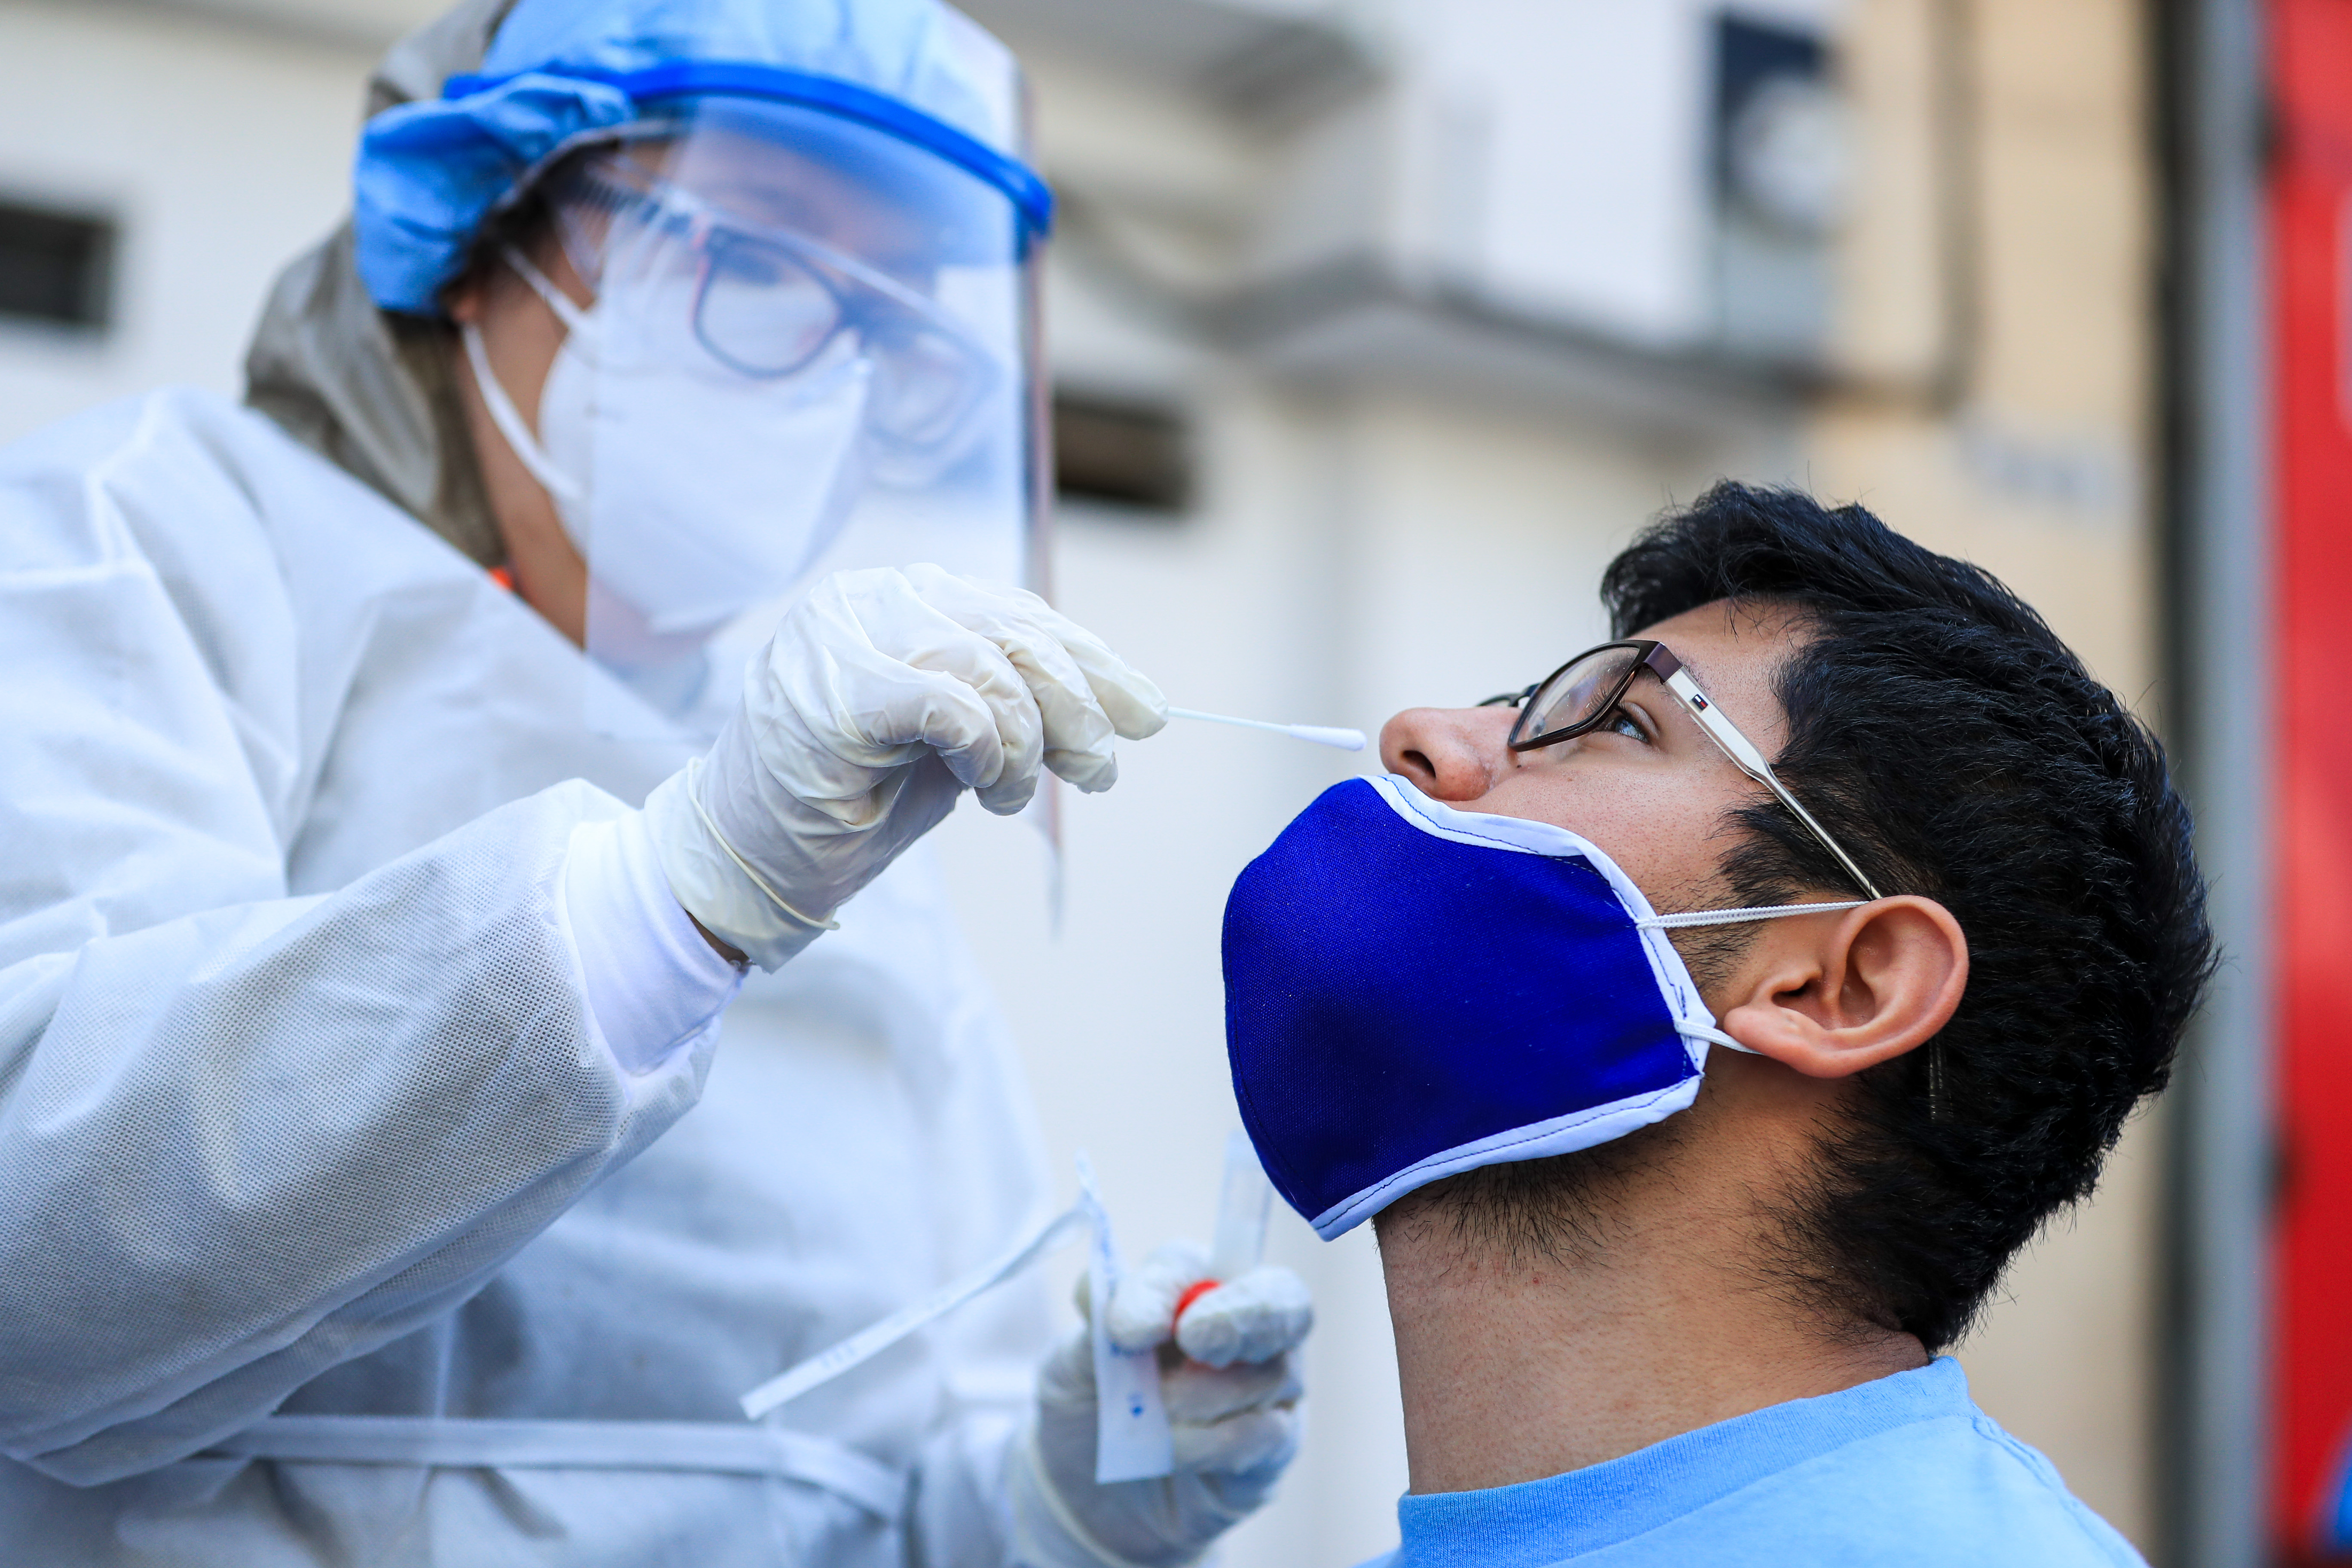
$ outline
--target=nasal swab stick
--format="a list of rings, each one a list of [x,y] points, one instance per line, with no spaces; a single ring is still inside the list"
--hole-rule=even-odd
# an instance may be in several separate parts
[[[1171,717],[1271,731],[1318,744],[1349,751],[1362,751],[1367,744],[1364,733],[1359,730],[1280,723],[1234,717],[1172,707],[1167,710]]]

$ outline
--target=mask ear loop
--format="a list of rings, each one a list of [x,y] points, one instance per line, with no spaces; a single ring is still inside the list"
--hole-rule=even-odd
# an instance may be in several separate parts
[[[1844,901],[1770,906],[1756,906],[1722,910],[1700,910],[1643,918],[1635,921],[1637,928],[1647,930],[1672,930],[1750,922],[1818,912],[1838,912],[1865,906],[1873,899]]]
[[[516,247],[509,245],[501,247],[501,258],[557,316],[570,332],[593,341],[595,334],[594,325],[587,314],[561,289]]]
[[[493,422],[518,459],[551,496],[577,504],[586,498],[583,485],[554,466],[491,368],[478,326],[468,321],[461,329],[461,339],[469,367]],[[517,247],[502,246],[500,258],[548,306],[570,333],[593,345],[595,341],[595,325],[589,316],[558,289]]]
[[[584,498],[584,489],[578,481],[556,468],[525,422],[490,365],[478,325],[469,321],[461,326],[461,339],[470,370],[493,422],[517,458],[551,496],[577,504]]]
[[[1858,908],[1872,900],[1863,900],[1774,906],[1754,906],[1723,910],[1698,910],[1636,919],[1637,930],[1665,931],[1759,921],[1809,913],[1840,911]],[[1681,1029],[1684,1035],[1699,1037],[1741,1054],[1759,1055],[1762,1054],[1712,1026],[1696,1026]]]
[[[1751,922],[1819,912],[1838,912],[1860,908],[1875,900],[1854,900],[1700,910],[1637,918],[1636,929],[1664,931]],[[1939,1037],[1927,1043],[1930,1121],[1943,1121],[1944,1084],[1942,1044]],[[1712,1027],[1699,1026],[1682,1029],[1683,1034],[1698,1037],[1743,1054],[1762,1054]]]

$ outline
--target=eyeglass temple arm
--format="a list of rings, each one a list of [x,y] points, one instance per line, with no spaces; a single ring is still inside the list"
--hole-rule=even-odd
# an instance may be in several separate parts
[[[1712,741],[1745,773],[1767,786],[1834,858],[1856,884],[1874,900],[1885,897],[1848,855],[1779,781],[1762,755],[1700,690],[1688,674],[1678,666],[1664,679],[1665,686],[1677,697]]]

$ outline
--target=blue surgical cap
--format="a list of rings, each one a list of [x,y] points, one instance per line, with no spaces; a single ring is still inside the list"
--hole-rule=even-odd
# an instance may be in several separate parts
[[[358,271],[378,306],[399,312],[438,314],[438,291],[457,275],[484,218],[552,154],[646,118],[649,100],[698,91],[766,92],[765,82],[797,82],[798,101],[910,133],[1006,190],[1039,229],[1050,209],[1042,184],[1023,165],[1012,104],[989,80],[979,29],[936,0],[520,0],[499,26],[478,74],[452,79],[441,98],[398,105],[374,116],[363,131],[355,164],[354,222]]]

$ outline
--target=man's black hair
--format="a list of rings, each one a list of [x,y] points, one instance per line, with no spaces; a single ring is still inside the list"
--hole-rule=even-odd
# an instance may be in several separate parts
[[[2214,963],[2187,810],[2170,784],[2162,746],[2024,603],[1989,574],[1901,538],[1859,505],[1828,509],[1801,492],[1725,483],[1652,524],[1606,570],[1601,593],[1618,637],[1716,601],[1797,611],[1797,644],[1776,679],[1789,734],[1774,770],[1885,891],[1924,894],[1950,910],[1969,942],[1970,976],[1956,1014],[1932,1043],[1859,1075],[1853,1116],[1822,1148],[1817,1176],[1792,1213],[1800,1283],[1874,1323],[1914,1333],[1934,1351],[1960,1338],[2013,1256],[2053,1213],[2086,1195],[2136,1104],[2160,1089]],[[1834,859],[1783,809],[1766,800],[1738,813],[1745,832],[1721,862],[1734,903],[1762,905],[1849,884]]]

